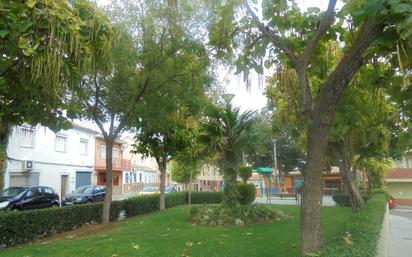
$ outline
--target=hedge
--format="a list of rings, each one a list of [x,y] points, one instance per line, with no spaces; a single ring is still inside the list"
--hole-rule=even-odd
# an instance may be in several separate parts
[[[358,213],[353,214],[348,223],[345,234],[324,246],[320,256],[327,257],[375,257],[377,252],[377,246],[382,226],[383,220],[386,210],[387,201],[385,195],[381,193],[377,194],[373,194],[371,198],[367,203],[365,208]],[[350,240],[353,244],[348,243],[343,240],[343,236]]]
[[[345,194],[336,194],[338,195],[333,195],[332,197],[336,204],[341,207],[351,207],[351,205],[349,195]],[[366,193],[361,195],[365,202],[366,202],[371,198],[371,194],[370,193]]]
[[[8,212],[0,213],[0,247],[10,246],[33,240],[42,238],[50,235],[75,229],[84,225],[101,223],[102,203],[92,203],[80,205],[66,206],[59,208],[40,209],[18,212]],[[120,201],[113,201],[111,205],[111,212],[110,217],[111,221],[117,220],[120,214],[124,209],[126,217],[131,217],[142,214],[153,212],[159,210],[159,195],[150,195],[146,196],[135,197]],[[193,203],[217,203],[221,202],[222,196],[222,192],[193,192],[191,197],[195,196],[192,200]],[[187,192],[174,192],[166,195],[166,208],[187,204]]]
[[[250,204],[254,202],[256,197],[256,188],[254,184],[239,184],[237,187],[239,194],[239,199],[238,197],[239,202],[241,205],[245,205]]]
[[[193,191],[191,195],[191,203],[194,204],[214,204],[221,203],[223,200],[223,193],[219,191],[220,192],[205,192]]]

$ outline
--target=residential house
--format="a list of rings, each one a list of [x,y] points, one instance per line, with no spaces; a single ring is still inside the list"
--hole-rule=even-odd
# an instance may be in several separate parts
[[[195,190],[202,191],[212,191],[219,190],[223,189],[224,183],[223,184],[223,179],[219,172],[219,170],[217,166],[212,164],[206,164],[202,166],[201,171],[197,178],[197,186],[195,183]]]
[[[94,163],[94,154],[95,138],[97,134],[96,130],[81,123],[77,122],[73,122],[73,128],[66,130],[62,130],[56,133],[44,126],[32,126],[26,125],[14,127],[11,133],[7,149],[7,158],[5,174],[5,187],[16,186],[39,185],[51,186],[61,197],[72,191],[79,186],[92,184],[92,175]]]
[[[389,172],[385,177],[385,182],[387,189],[388,193],[397,200],[399,204],[404,205],[412,205],[412,152],[408,150],[401,159],[395,162],[395,167],[391,170]]]
[[[130,160],[123,157],[125,142],[121,140],[117,140],[113,143],[112,154],[112,174],[113,194],[118,195],[123,193],[123,171],[131,171],[131,165]],[[95,156],[94,171],[95,169],[94,178],[94,183],[98,185],[106,185],[106,144],[103,137],[99,135],[96,137],[95,144]]]
[[[126,170],[123,170],[123,193],[136,192],[142,190],[144,186],[154,186],[158,187],[160,183],[160,172],[156,160],[152,157],[143,157],[143,155],[137,153],[133,153],[133,146],[132,146],[135,142],[133,138],[129,136],[126,136],[121,139],[124,143],[124,150],[123,154],[124,158],[130,160],[131,164],[130,169]]]

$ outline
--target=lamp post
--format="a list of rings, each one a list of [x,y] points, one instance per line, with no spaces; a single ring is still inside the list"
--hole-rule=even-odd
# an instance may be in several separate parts
[[[277,152],[276,139],[273,139],[273,145],[274,161],[274,171],[276,178],[276,182],[279,188],[280,183],[279,178],[278,166],[277,161]]]

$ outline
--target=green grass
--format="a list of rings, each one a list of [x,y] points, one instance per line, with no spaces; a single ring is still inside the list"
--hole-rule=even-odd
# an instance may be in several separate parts
[[[144,256],[163,257],[174,257],[189,256],[193,257],[226,256],[246,257],[256,256],[263,257],[267,256],[286,257],[299,256],[299,209],[295,206],[275,206],[290,214],[293,218],[274,222],[270,224],[260,224],[244,227],[209,227],[193,226],[187,222],[189,206],[180,206],[161,213],[155,213],[128,219],[118,223],[113,229],[101,232],[67,239],[65,233],[62,239],[40,242],[0,251],[0,256],[5,257],[58,257],[113,257]],[[349,208],[324,207],[324,216],[325,237],[327,241],[335,237],[342,235],[351,212]]]

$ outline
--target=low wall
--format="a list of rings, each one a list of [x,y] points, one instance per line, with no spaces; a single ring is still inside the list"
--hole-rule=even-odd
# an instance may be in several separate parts
[[[387,205],[386,208],[385,214],[383,219],[382,228],[380,234],[380,236],[377,247],[377,253],[376,257],[388,257],[389,255],[389,228],[390,224],[389,217],[389,209]]]

